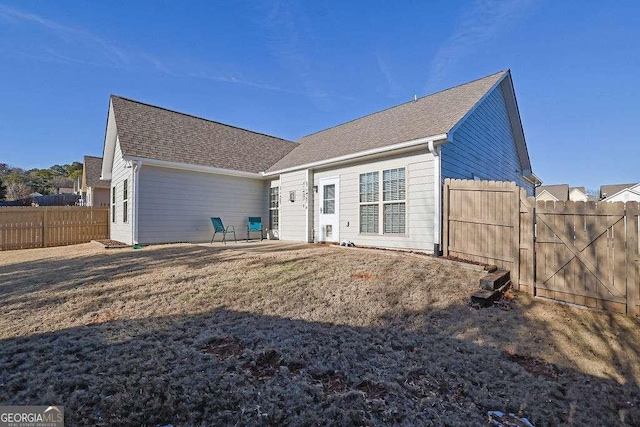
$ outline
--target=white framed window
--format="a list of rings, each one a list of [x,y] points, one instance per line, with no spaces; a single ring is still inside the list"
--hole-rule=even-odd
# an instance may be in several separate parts
[[[383,202],[384,206],[383,217],[383,232],[386,234],[405,234],[406,228],[406,185],[405,168],[398,168],[383,171]]]
[[[359,227],[360,233],[375,234],[406,234],[406,172],[405,167],[383,170],[381,174],[377,171],[360,174]],[[379,215],[382,210],[382,219]],[[382,177],[382,185],[379,184]]]
[[[123,191],[123,222],[126,223],[128,222],[128,180],[124,180]]]
[[[368,173],[360,174],[360,205],[359,209],[360,225],[360,233],[373,233],[377,234],[379,230],[379,174],[377,171]]]
[[[335,194],[335,184],[328,185],[323,185],[323,197],[322,201],[323,205],[323,209],[322,213],[327,214],[335,214],[336,203]]]
[[[111,218],[113,223],[117,222],[116,221],[116,186],[113,186],[112,189],[112,208],[111,206],[112,213]]]
[[[270,187],[269,204],[270,208],[269,213],[269,228],[272,230],[279,230],[279,210],[280,198],[279,187]]]

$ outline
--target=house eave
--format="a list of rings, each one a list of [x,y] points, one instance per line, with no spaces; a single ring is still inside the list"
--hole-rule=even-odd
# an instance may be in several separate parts
[[[541,179],[538,177],[533,173],[528,173],[530,174],[523,175],[523,178],[530,183],[536,187],[541,185],[542,183]]]
[[[330,166],[339,165],[339,164],[382,154],[388,154],[394,152],[398,152],[402,150],[414,148],[425,145],[431,149],[444,143],[449,141],[448,134],[440,134],[438,135],[403,142],[387,146],[354,153],[336,157],[320,161],[308,163],[284,169],[268,172],[262,172],[261,175],[265,177],[269,177],[305,169],[315,169]]]
[[[640,191],[636,191],[635,188],[637,186],[633,186],[635,187],[626,188],[617,192],[610,196],[608,196],[601,200],[602,202],[608,201],[627,192],[638,195],[640,195]]]
[[[124,160],[134,163],[140,162],[145,165],[198,172],[208,173],[228,176],[258,179],[262,180],[263,178],[261,173],[234,170],[201,165],[173,162],[155,159],[131,156],[124,156]]]

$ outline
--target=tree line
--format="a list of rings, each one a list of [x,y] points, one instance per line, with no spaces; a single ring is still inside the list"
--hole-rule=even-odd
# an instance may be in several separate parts
[[[45,195],[58,193],[61,188],[73,188],[76,181],[82,175],[83,163],[75,161],[70,164],[60,165],[56,164],[46,169],[38,169],[36,168],[27,170],[17,167],[13,167],[0,162],[0,200],[12,201],[27,198],[31,194],[35,192]]]

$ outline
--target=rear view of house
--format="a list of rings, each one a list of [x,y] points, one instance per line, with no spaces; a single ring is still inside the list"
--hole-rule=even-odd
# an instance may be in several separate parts
[[[245,229],[248,216],[260,216],[273,234],[283,240],[333,242],[348,240],[360,245],[414,249],[430,252],[439,250],[441,231],[441,189],[444,178],[514,181],[532,194],[539,181],[532,172],[510,72],[504,71],[321,131],[292,142],[114,96],[110,101],[101,178],[111,180],[111,238],[129,243],[191,242],[208,241],[211,237],[210,216],[218,216],[238,230]]]

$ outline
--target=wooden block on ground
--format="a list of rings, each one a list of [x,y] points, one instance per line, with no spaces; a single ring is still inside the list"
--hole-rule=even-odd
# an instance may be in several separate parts
[[[488,307],[493,305],[493,302],[500,298],[501,294],[500,291],[494,290],[481,290],[474,293],[471,297],[471,301],[473,304],[477,304],[483,307]]]
[[[499,294],[504,294],[510,287],[511,286],[511,282],[510,281],[500,287],[498,290],[501,293]]]
[[[494,272],[487,274],[484,278],[480,279],[480,288],[487,290],[493,290],[499,288],[505,284],[510,281],[510,272],[505,270],[498,270]]]

